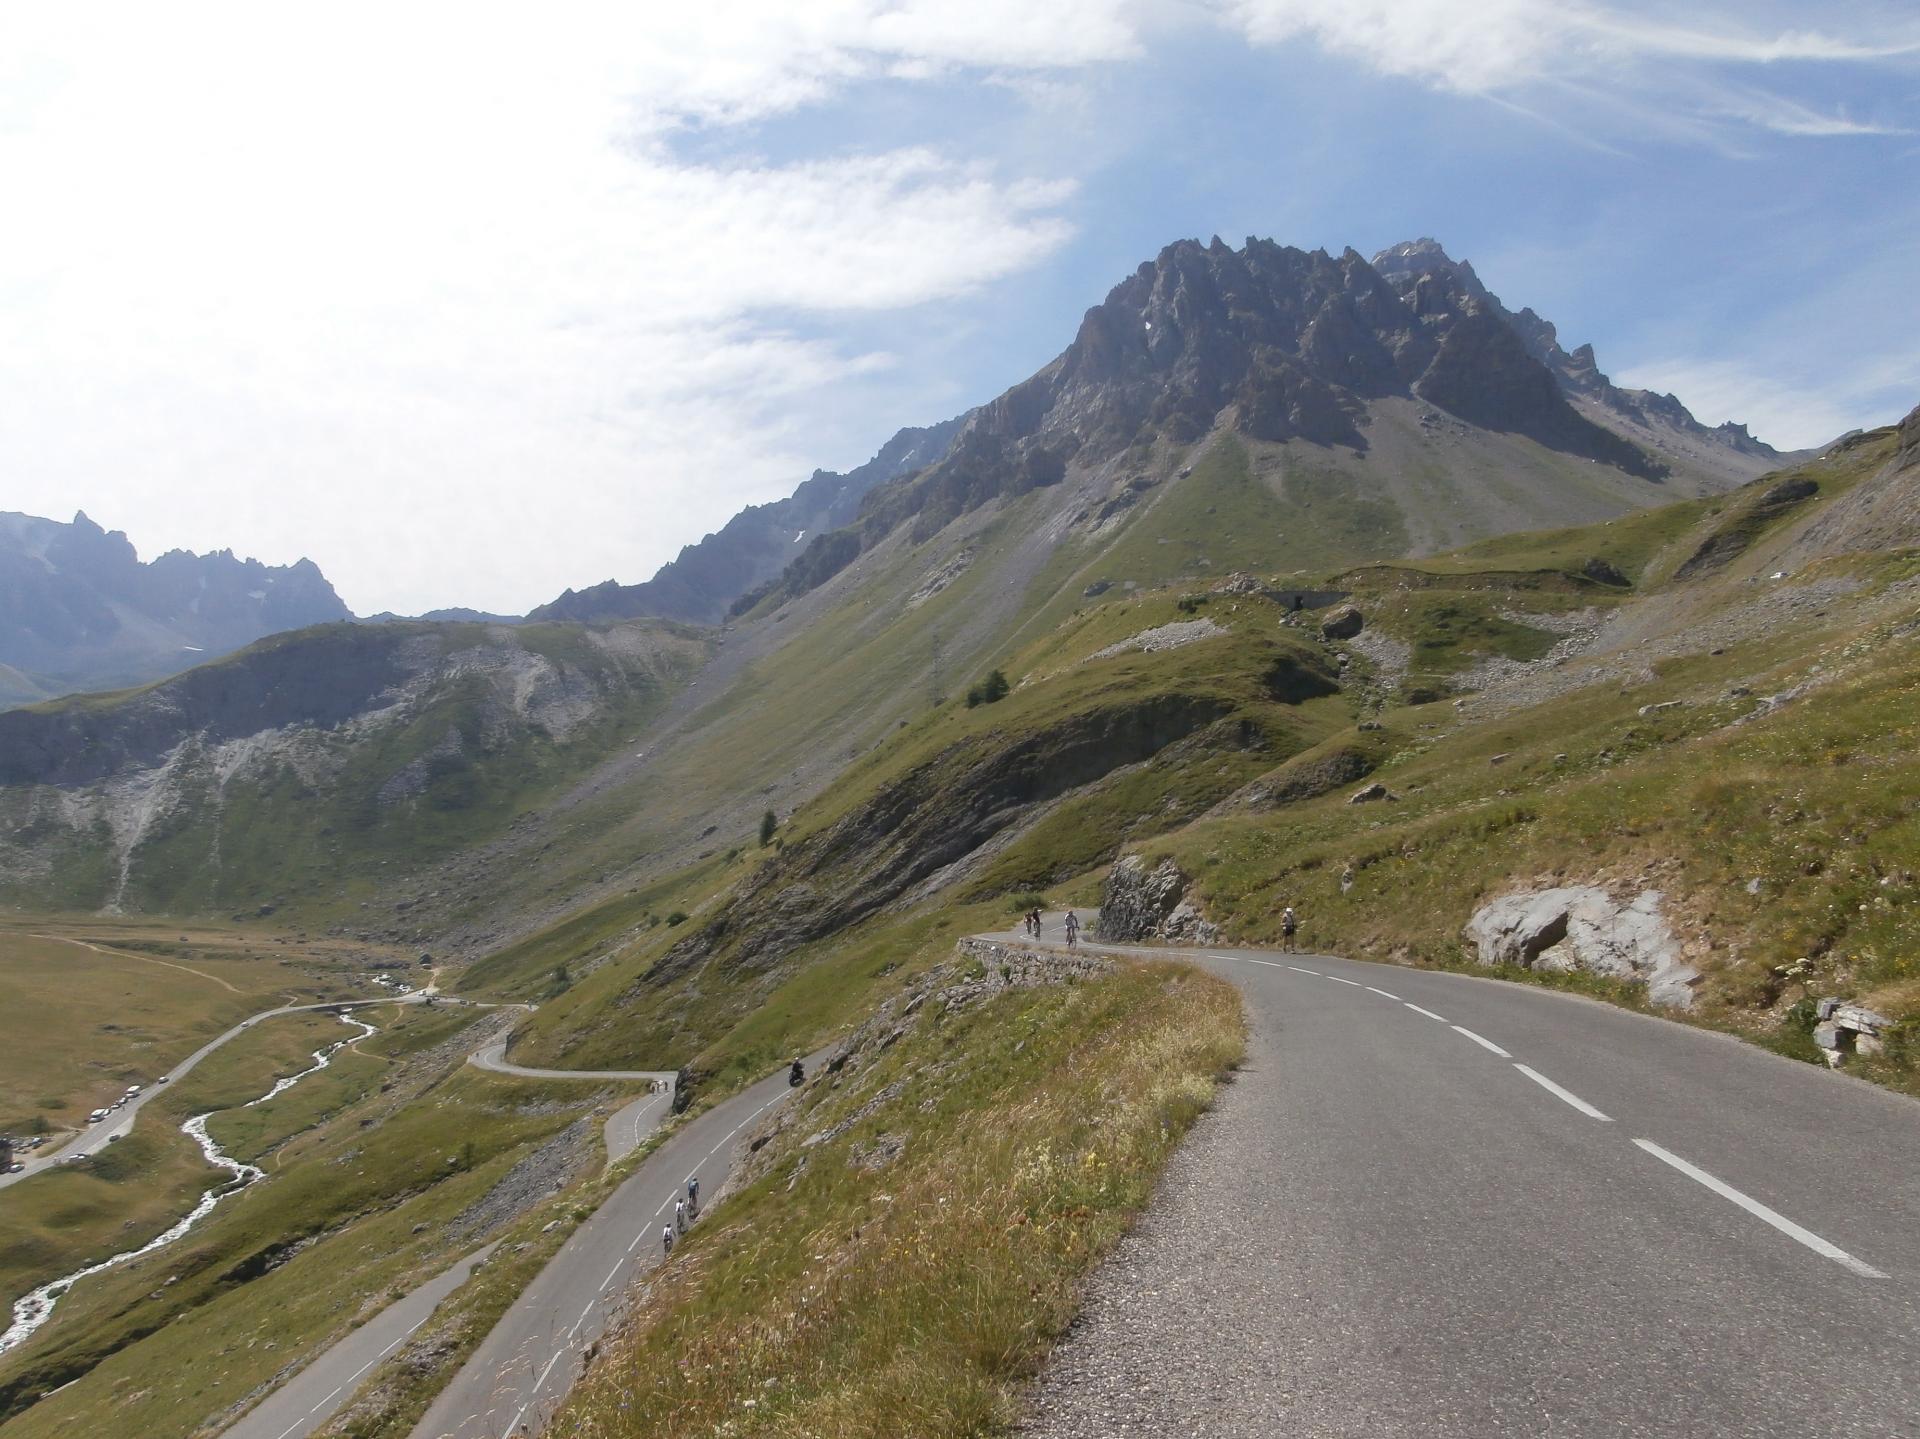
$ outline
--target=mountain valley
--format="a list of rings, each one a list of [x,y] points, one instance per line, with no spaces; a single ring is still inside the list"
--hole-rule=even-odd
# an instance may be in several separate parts
[[[0,711],[0,944],[106,942],[174,965],[274,954],[257,993],[363,1004],[375,1035],[260,1118],[213,1120],[268,1174],[178,1244],[82,1283],[35,1338],[0,1358],[0,1431],[213,1436],[385,1306],[485,1242],[502,1246],[433,1323],[358,1376],[309,1433],[397,1437],[653,1148],[600,1162],[601,1124],[648,1093],[632,1075],[675,1070],[676,1134],[801,1054],[815,1077],[786,1106],[740,1122],[734,1178],[663,1280],[635,1284],[625,1329],[585,1351],[551,1433],[661,1434],[624,1409],[630,1392],[743,1433],[875,1433],[907,1405],[929,1433],[1005,1432],[1096,1261],[1122,1241],[1178,1140],[1226,1088],[1250,1041],[1229,986],[1162,957],[1116,964],[1013,943],[1015,915],[1097,912],[1100,941],[1207,953],[1276,943],[1293,905],[1310,948],[1427,975],[1480,974],[1603,1000],[1920,1094],[1920,930],[1915,929],[1920,659],[1920,416],[1787,455],[1663,396],[1616,386],[1531,309],[1511,310],[1430,239],[1363,256],[1215,241],[1172,244],[1087,311],[1070,346],[1034,376],[948,423],[900,431],[869,464],[744,513],[643,583],[573,589],[520,621],[309,616],[183,673]],[[0,1202],[34,1206],[0,1254],[16,1290],[148,1233],[200,1179],[183,1139],[135,1135],[155,1172],[109,1158],[26,1179]],[[237,1106],[313,1049],[307,1029],[236,1046],[203,1102]],[[93,1066],[110,1086],[241,1013],[233,993]],[[827,1293],[866,1317],[845,1336],[806,1307]],[[945,1303],[978,1258],[979,1327]],[[540,1077],[467,1064],[482,1036]],[[141,1223],[111,1234],[114,1196],[140,1193]],[[60,1255],[46,1240],[70,1210],[86,1244]],[[402,1007],[388,982],[403,973],[429,986]],[[707,1369],[664,1365],[682,1343]]]

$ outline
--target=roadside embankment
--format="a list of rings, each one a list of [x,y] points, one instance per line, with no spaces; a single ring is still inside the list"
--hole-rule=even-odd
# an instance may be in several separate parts
[[[958,1435],[1012,1422],[1022,1385],[1075,1314],[1086,1275],[1134,1221],[1169,1154],[1243,1052],[1244,1028],[1238,995],[1222,981],[1176,964],[1126,965],[995,941],[967,941],[952,959],[882,1006],[795,1096],[742,1138],[749,1151],[728,1200],[634,1296],[631,1316],[552,1427],[555,1435],[633,1436],[700,1432]]]

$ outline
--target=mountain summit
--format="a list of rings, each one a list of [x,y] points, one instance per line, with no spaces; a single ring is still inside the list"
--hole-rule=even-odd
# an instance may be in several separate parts
[[[1047,367],[965,418],[944,457],[872,490],[847,531],[816,536],[781,580],[735,604],[742,611],[770,592],[801,594],[910,521],[915,543],[989,501],[1079,477],[1132,484],[1143,476],[1120,474],[1224,432],[1260,448],[1279,488],[1283,472],[1339,475],[1351,497],[1391,505],[1415,553],[1510,529],[1581,522],[1684,496],[1723,491],[1775,466],[1782,457],[1737,426],[1703,427],[1676,398],[1614,388],[1585,346],[1569,355],[1559,348],[1553,327],[1530,310],[1509,311],[1472,270],[1429,238],[1394,246],[1369,261],[1350,248],[1335,256],[1250,237],[1237,251],[1216,238],[1176,242],[1142,265],[1086,314],[1071,345]],[[1101,498],[1094,520],[1129,502],[1124,490]]]

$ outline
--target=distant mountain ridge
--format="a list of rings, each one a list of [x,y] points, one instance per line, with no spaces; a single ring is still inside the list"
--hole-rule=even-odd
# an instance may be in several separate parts
[[[528,620],[596,621],[649,616],[699,623],[719,622],[737,598],[781,573],[795,555],[795,546],[815,534],[837,530],[856,518],[861,501],[876,486],[944,459],[965,415],[932,426],[902,428],[866,463],[844,474],[818,470],[788,498],[744,509],[718,531],[685,548],[646,582],[625,586],[612,579],[580,591],[571,590],[529,613]]]
[[[202,555],[175,549],[143,564],[124,531],[106,531],[81,511],[70,524],[17,513],[0,513],[0,708],[75,691],[117,688],[156,680],[278,632],[352,617],[318,567],[304,558],[289,566],[271,566],[222,550]]]

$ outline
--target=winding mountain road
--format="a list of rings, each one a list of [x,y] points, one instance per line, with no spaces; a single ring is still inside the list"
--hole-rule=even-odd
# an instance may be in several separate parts
[[[139,1110],[227,1043],[268,1019],[299,1013],[423,1003],[432,991],[419,989],[410,993],[363,1000],[351,999],[279,1007],[257,1013],[211,1039],[114,1110],[64,1144],[43,1153],[36,1152],[22,1158],[24,1168],[18,1172],[0,1174],[0,1190],[33,1176],[69,1158],[95,1154],[131,1131]]]
[[[1182,1146],[1143,1222],[1096,1277],[1085,1312],[1037,1386],[1028,1435],[1368,1436],[1373,1439],[1503,1436],[1911,1436],[1920,1432],[1920,1103],[1717,1035],[1538,987],[1333,958],[1225,948],[1160,952],[1216,970],[1242,988],[1251,1025],[1248,1064]]]

